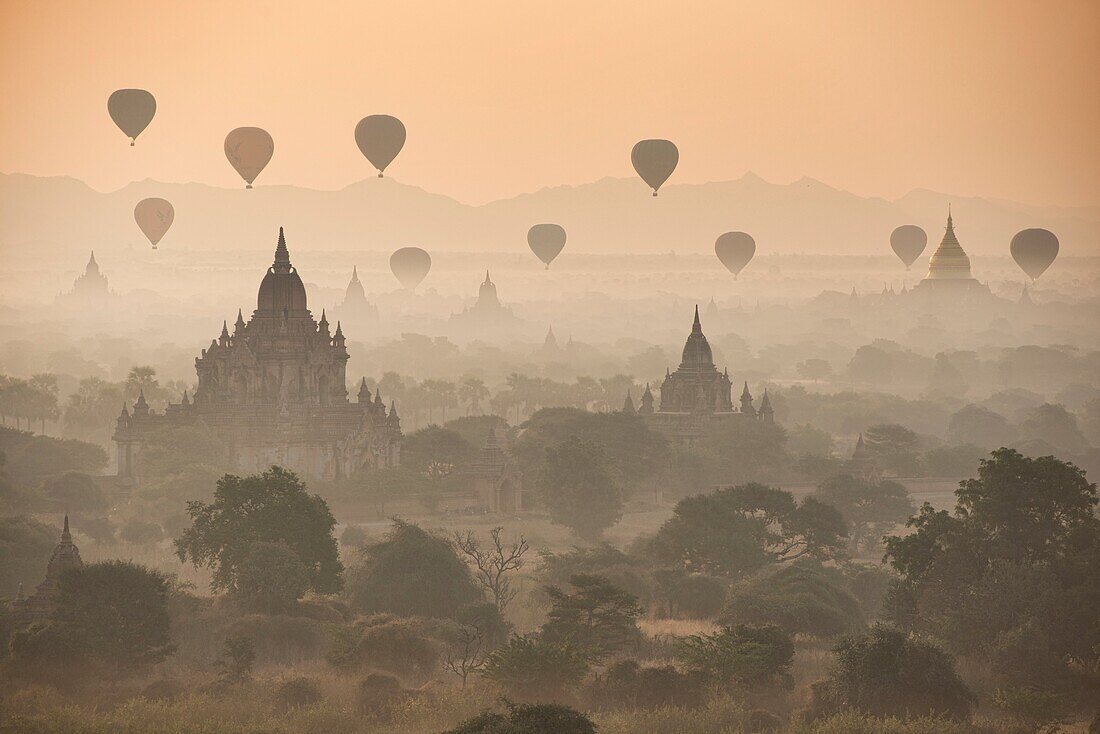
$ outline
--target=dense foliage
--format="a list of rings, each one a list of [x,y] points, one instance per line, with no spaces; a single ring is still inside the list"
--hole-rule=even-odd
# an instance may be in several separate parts
[[[319,593],[332,593],[340,590],[342,569],[333,532],[335,521],[322,497],[309,494],[304,483],[292,472],[274,466],[263,474],[244,477],[227,475],[218,481],[213,502],[191,501],[186,505],[192,524],[175,543],[180,560],[213,569],[212,588],[233,591],[238,585],[240,568],[256,542],[283,543],[295,554],[307,570],[310,588]]]

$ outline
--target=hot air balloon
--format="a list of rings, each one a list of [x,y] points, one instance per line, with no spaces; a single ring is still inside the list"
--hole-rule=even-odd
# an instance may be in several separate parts
[[[679,156],[677,147],[671,141],[660,139],[650,139],[637,142],[631,151],[631,159],[633,166],[638,174],[653,190],[653,197],[657,196],[657,192],[660,187],[669,177],[675,169]]]
[[[749,234],[742,232],[728,232],[719,236],[715,243],[715,252],[718,258],[722,263],[736,278],[742,270],[754,256],[756,249],[755,241]]]
[[[360,120],[355,129],[354,138],[361,152],[378,171],[378,177],[382,179],[384,170],[395,158],[402,149],[406,139],[406,130],[402,122],[393,116],[380,114],[367,116]]]
[[[171,203],[161,198],[147,198],[138,202],[134,210],[135,221],[155,249],[174,221],[174,209]]]
[[[224,152],[230,163],[246,183],[246,188],[251,189],[254,181],[266,166],[273,156],[274,144],[272,137],[266,130],[256,127],[241,127],[233,130],[226,136],[224,143]]]
[[[1059,251],[1059,242],[1056,236],[1049,231],[1044,229],[1033,228],[1020,231],[1011,240],[1010,251],[1017,265],[1029,276],[1034,280],[1041,276],[1054,261]]]
[[[893,230],[890,237],[891,246],[893,250],[906,267],[907,272],[910,267],[923,252],[927,244],[927,234],[921,227],[914,225],[902,225]]]
[[[390,262],[391,271],[403,286],[410,290],[414,290],[427,275],[431,266],[431,259],[429,254],[424,250],[418,247],[405,247],[397,250],[391,255]]]
[[[549,223],[533,225],[529,230],[527,237],[530,248],[539,259],[544,262],[548,271],[551,263],[562,250],[566,242],[566,231],[560,225]]]
[[[136,138],[150,123],[156,111],[156,101],[151,93],[142,89],[120,89],[111,94],[107,103],[109,114],[114,122],[131,140],[130,145],[134,146]]]

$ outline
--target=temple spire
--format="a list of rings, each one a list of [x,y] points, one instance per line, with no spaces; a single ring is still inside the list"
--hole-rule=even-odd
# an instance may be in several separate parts
[[[275,253],[275,258],[274,262],[276,266],[283,265],[290,267],[289,254],[285,239],[283,227],[280,226],[277,247]]]
[[[64,543],[69,543],[72,541],[69,524],[69,518],[67,512],[64,516],[63,531],[62,529],[61,540]]]
[[[695,309],[693,326],[692,333],[701,333],[701,325],[698,306],[696,303]]]

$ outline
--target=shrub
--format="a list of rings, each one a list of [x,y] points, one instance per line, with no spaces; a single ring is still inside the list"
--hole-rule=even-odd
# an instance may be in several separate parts
[[[932,644],[911,639],[899,630],[883,625],[876,625],[868,634],[843,640],[834,647],[836,662],[833,670],[827,679],[813,685],[810,712],[812,718],[827,716],[849,709],[881,717],[892,716],[944,716],[960,719],[968,718],[973,697],[956,673],[953,658]]]
[[[991,703],[997,708],[1003,711],[1019,722],[1036,730],[1052,725],[1065,723],[1064,701],[1060,695],[1034,688],[1015,687],[998,689],[993,695]]]
[[[299,708],[319,703],[323,698],[318,684],[312,679],[305,677],[294,677],[283,681],[279,686],[277,696],[281,704],[287,708]]]
[[[384,540],[365,546],[365,562],[350,573],[347,582],[349,601],[357,609],[366,613],[390,613],[405,616],[448,618],[461,606],[482,599],[482,593],[475,583],[466,564],[458,557],[449,542],[430,533],[415,525],[398,520]]]
[[[360,547],[366,545],[369,536],[366,530],[360,526],[352,525],[348,525],[340,535],[340,545],[347,547]]]
[[[394,705],[404,700],[406,694],[398,678],[392,675],[380,673],[370,673],[360,682],[357,699],[359,711],[365,715],[379,717],[388,713]]]
[[[589,664],[584,654],[568,644],[545,641],[532,636],[513,635],[508,642],[490,655],[484,669],[485,677],[498,682],[512,695],[522,699],[561,699],[584,678],[588,671]]]
[[[587,698],[596,708],[615,709],[643,709],[669,707],[694,708],[702,705],[707,698],[708,677],[700,671],[683,672],[672,666],[644,666],[633,660],[622,660],[609,667],[603,675],[595,679],[587,688]]]
[[[596,734],[596,728],[592,721],[582,713],[561,705],[549,704],[528,705],[507,703],[508,709],[507,714],[486,712],[466,721],[443,734]]]
[[[422,678],[431,674],[439,664],[442,652],[440,637],[444,629],[420,618],[398,618],[387,615],[376,615],[351,627],[339,629],[327,657],[331,665],[343,671],[355,671],[374,668],[410,678]]]
[[[838,570],[824,568],[815,562],[799,562],[790,566],[766,570],[747,582],[734,587],[722,618],[725,623],[777,624],[789,633],[829,637],[855,632],[864,625],[859,602],[844,589],[845,580]]]
[[[739,624],[725,627],[713,634],[695,635],[678,640],[676,657],[689,667],[704,672],[722,684],[754,687],[763,686],[780,686],[788,688],[793,684],[790,672],[794,654],[794,645],[789,635],[777,625],[755,626]]]
[[[61,474],[44,479],[39,492],[59,510],[82,512],[100,511],[108,507],[108,502],[101,488],[90,475],[76,471],[67,471]]]
[[[667,605],[667,612],[670,617],[705,618],[713,618],[719,614],[726,599],[728,588],[728,583],[717,577],[700,574],[688,574],[678,569],[666,569],[654,573],[660,596]]]

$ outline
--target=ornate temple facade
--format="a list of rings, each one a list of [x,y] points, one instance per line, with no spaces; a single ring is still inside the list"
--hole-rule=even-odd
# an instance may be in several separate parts
[[[929,259],[928,274],[914,287],[913,292],[920,295],[985,295],[989,293],[989,288],[974,278],[971,272],[971,263],[955,234],[952,215],[949,210],[944,236],[936,250]]]
[[[59,588],[61,575],[68,570],[82,567],[83,563],[78,548],[73,542],[69,526],[69,517],[65,515],[63,528],[59,542],[55,548],[48,563],[45,578],[37,587],[34,593],[28,597],[24,596],[22,585],[11,605],[15,623],[20,626],[48,621],[54,606],[54,601]]]
[[[732,400],[732,384],[727,370],[719,372],[714,364],[712,350],[702,330],[697,305],[693,325],[682,352],[682,361],[675,372],[667,372],[660,389],[660,402],[656,409],[650,385],[646,385],[637,411],[649,425],[669,438],[682,441],[690,441],[706,433],[716,420],[757,420],[770,423],[774,421],[774,414],[766,390],[757,410],[746,382],[739,401],[739,407],[735,407]],[[624,410],[633,410],[633,402],[629,395]]]
[[[79,308],[92,308],[101,307],[116,296],[111,291],[106,277],[102,273],[92,251],[84,272],[75,279],[71,290],[58,295],[57,302],[62,305]]]
[[[261,471],[274,463],[312,478],[335,479],[347,477],[362,469],[398,465],[401,429],[395,406],[391,403],[388,413],[380,394],[372,396],[363,381],[355,403],[349,401],[346,385],[346,364],[349,358],[340,322],[332,333],[324,311],[317,322],[308,309],[304,285],[290,258],[281,227],[274,260],[260,284],[256,308],[246,323],[240,310],[232,334],[224,322],[222,332],[196,359],[198,385],[192,400],[185,391],[181,403],[169,405],[163,415],[152,412],[142,393],[130,412],[125,407],[118,419],[114,436],[118,449],[118,472],[121,477],[134,477],[140,470],[139,454],[148,435],[165,427],[201,424],[216,433],[227,447],[238,471]]]

